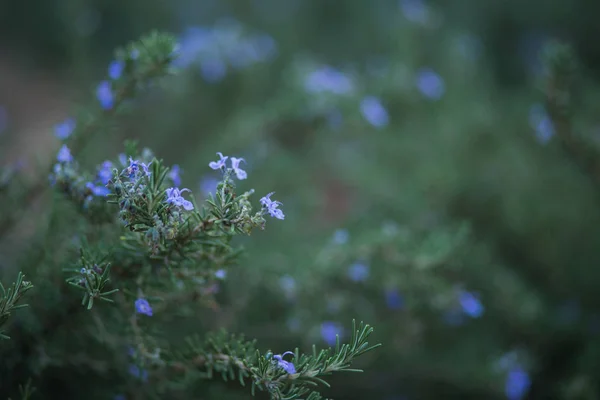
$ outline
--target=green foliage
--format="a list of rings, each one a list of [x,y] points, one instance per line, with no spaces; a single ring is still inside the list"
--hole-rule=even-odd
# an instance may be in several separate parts
[[[4,286],[0,282],[0,327],[2,327],[7,321],[13,311],[27,306],[27,304],[17,304],[26,292],[33,288],[31,282],[24,280],[24,274],[19,273],[15,282],[6,290]],[[4,334],[0,330],[0,339],[9,339],[10,337]]]

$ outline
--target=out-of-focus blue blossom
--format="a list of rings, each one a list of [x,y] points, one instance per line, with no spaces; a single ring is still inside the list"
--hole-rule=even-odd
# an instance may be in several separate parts
[[[122,167],[126,167],[128,164],[128,162],[126,154],[122,153],[121,152],[118,156],[118,159]]]
[[[96,91],[97,98],[100,103],[101,107],[106,110],[111,109],[114,105],[114,96],[112,90],[111,83],[108,81],[103,81],[98,84]]]
[[[402,309],[404,306],[404,299],[396,288],[385,289],[385,297],[386,303],[388,308],[395,310]]]
[[[429,21],[429,10],[427,6],[423,0],[399,0],[399,6],[405,18],[410,21],[415,23],[424,24]]]
[[[227,73],[227,65],[221,59],[215,58],[205,59],[200,61],[200,71],[203,78],[207,81],[211,83],[215,83],[219,82],[224,79]]]
[[[0,133],[4,132],[7,129],[8,125],[8,113],[4,107],[2,106],[0,106]]]
[[[124,71],[125,64],[123,61],[119,60],[113,60],[109,65],[108,69],[108,73],[109,77],[113,80],[115,80],[119,79],[122,75],[123,69]]]
[[[86,188],[87,188],[91,191],[94,196],[103,197],[107,197],[110,192],[110,191],[107,187],[98,185],[94,185],[92,182],[88,182],[87,184],[86,182]]]
[[[206,197],[210,193],[214,194],[216,191],[219,181],[219,180],[213,177],[208,176],[203,178],[202,178],[200,182],[200,190]]]
[[[113,165],[111,161],[106,160],[102,164],[99,170],[98,171],[98,178],[102,184],[106,185],[113,175],[113,170],[112,172]]]
[[[200,71],[204,79],[212,83],[220,82],[227,75],[228,65],[237,69],[247,68],[257,63],[271,60],[277,54],[277,47],[273,38],[265,34],[244,34],[242,26],[235,20],[230,19],[221,21],[211,28],[201,27],[188,27],[181,36],[179,56],[173,63],[178,67],[188,67],[198,63]]]
[[[348,241],[350,236],[347,230],[343,229],[337,229],[334,233],[333,237],[333,241],[334,243],[339,245],[346,244]]]
[[[296,281],[292,276],[288,275],[285,275],[279,278],[279,285],[286,296],[289,300],[295,298],[296,292]]]
[[[278,207],[283,204],[278,201],[272,201],[269,197],[275,193],[273,191],[260,199],[260,203],[270,216],[278,219],[283,220],[285,217],[282,211]]]
[[[374,96],[365,96],[360,103],[360,110],[364,118],[372,125],[377,128],[382,128],[388,125],[389,121],[389,117],[388,113],[386,109],[378,98]]]
[[[511,369],[508,373],[505,383],[505,394],[508,400],[521,400],[526,394],[529,388],[531,383],[530,378],[527,372],[520,366],[516,366]]]
[[[73,161],[73,157],[71,153],[69,148],[65,145],[63,145],[60,149],[57,155],[57,161],[61,162],[62,163],[68,163]]]
[[[76,127],[76,120],[70,118],[55,126],[55,136],[62,140],[66,139],[71,136]],[[0,124],[1,126],[1,121]]]
[[[188,189],[179,189],[174,187],[166,189],[167,198],[165,201],[170,204],[172,204],[178,207],[183,207],[185,210],[190,211],[194,209],[193,203],[187,200],[182,197],[182,193],[191,191]]]
[[[289,361],[283,360],[283,356],[284,357],[288,354],[294,355],[294,353],[290,351],[287,351],[280,355],[274,355],[273,357],[277,362],[279,367],[280,367],[285,370],[288,374],[294,374],[297,372],[293,363]]]
[[[214,170],[223,169],[225,168],[225,164],[227,159],[230,157],[224,155],[220,152],[215,153],[221,158],[217,161],[213,161],[209,163],[209,167]]]
[[[144,369],[140,369],[137,365],[133,364],[132,363],[129,367],[129,373],[133,376],[141,380],[141,381],[146,382],[148,378],[148,372]]]
[[[168,174],[169,179],[172,181],[175,187],[179,187],[181,184],[181,179],[180,175],[181,171],[180,166],[176,164],[171,167],[171,168]]]
[[[546,144],[554,136],[555,132],[554,126],[544,106],[540,104],[535,104],[530,108],[529,117],[529,122],[531,127],[534,131],[537,139],[541,144]]]
[[[348,276],[352,281],[357,282],[361,282],[366,280],[369,276],[370,270],[369,266],[360,262],[358,262],[351,265],[348,269]]]
[[[438,100],[444,95],[445,91],[445,83],[441,76],[438,74],[431,68],[426,67],[421,69],[417,71],[416,82],[417,87],[420,92],[426,97],[431,100]]]
[[[475,295],[462,289],[459,293],[459,302],[462,309],[465,314],[473,318],[478,318],[482,316],[484,312],[484,307],[479,300]]]
[[[135,301],[135,309],[137,313],[142,314],[149,316],[153,316],[153,312],[152,308],[147,300],[142,298],[140,298]]]
[[[247,178],[247,173],[239,167],[240,162],[244,162],[246,161],[242,158],[231,157],[231,162],[232,168],[236,176],[239,180],[243,180]]]
[[[343,95],[350,94],[354,89],[354,85],[351,79],[347,75],[336,69],[330,66],[322,66],[309,74],[305,79],[304,84],[305,90],[310,93],[320,93],[327,92],[339,95]]]
[[[216,271],[215,274],[214,274],[217,279],[221,279],[222,280],[226,279],[227,273],[227,271],[223,269],[220,269]]]
[[[342,326],[338,323],[330,321],[322,322],[321,329],[321,335],[324,341],[330,346],[334,346],[336,343],[336,335],[339,335],[341,340],[343,332]]]

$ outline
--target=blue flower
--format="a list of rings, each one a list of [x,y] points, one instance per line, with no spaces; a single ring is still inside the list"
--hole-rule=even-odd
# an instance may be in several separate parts
[[[280,355],[274,355],[273,357],[277,362],[278,366],[285,370],[288,374],[294,374],[297,372],[293,363],[289,361],[283,360],[283,357],[288,354],[295,356],[294,352],[288,351]]]
[[[528,374],[522,367],[516,366],[510,370],[507,376],[505,384],[505,394],[508,400],[520,400],[524,397],[528,390],[530,386],[531,382]]]
[[[227,271],[223,269],[220,269],[216,271],[215,274],[214,274],[217,279],[221,279],[222,280],[226,279],[227,273]]]
[[[200,189],[203,194],[207,195],[210,193],[215,193],[219,182],[219,180],[213,177],[206,177],[200,180]]]
[[[104,186],[97,186],[92,183],[93,182],[89,182],[86,184],[86,188],[87,188],[91,191],[93,195],[100,197],[106,197],[110,192],[110,190]]]
[[[142,369],[140,371],[140,369],[137,365],[131,364],[129,367],[129,373],[135,377],[145,382],[148,378],[148,373],[146,370]]]
[[[387,111],[379,99],[373,96],[366,96],[360,103],[360,110],[364,118],[372,125],[377,128],[382,128],[388,125],[389,121],[389,116]]]
[[[101,81],[97,87],[96,92],[97,99],[99,100],[100,104],[103,109],[107,110],[112,108],[114,104],[114,97],[112,92],[111,83],[107,81]]]
[[[323,66],[309,74],[304,81],[304,87],[307,92],[316,93],[328,92],[339,95],[348,94],[353,91],[354,87],[353,83],[347,75],[330,66]]]
[[[211,83],[215,83],[220,81],[226,76],[227,70],[227,66],[221,59],[217,58],[213,58],[211,59],[206,59],[201,61],[200,66],[200,70],[202,75],[205,80]]]
[[[393,309],[400,309],[404,307],[404,300],[402,296],[400,294],[397,289],[387,289],[385,292],[385,297],[388,308]]]
[[[67,139],[72,133],[76,127],[76,123],[74,119],[70,118],[55,126],[55,136],[60,139],[63,140]]]
[[[179,187],[181,184],[181,179],[180,174],[181,170],[179,166],[180,165],[174,164],[176,165],[173,165],[168,174],[168,176],[176,187]]]
[[[98,178],[104,185],[108,184],[108,180],[112,179],[113,174],[112,169],[113,165],[112,162],[107,160],[102,163],[101,167],[98,171]]]
[[[60,149],[57,156],[57,160],[62,163],[68,163],[73,161],[73,157],[69,149],[66,145],[63,145]]]
[[[285,275],[279,278],[279,284],[281,288],[284,292],[287,298],[291,300],[295,297],[296,291],[296,281],[292,276],[288,275]]]
[[[554,136],[555,132],[554,126],[552,122],[543,105],[539,104],[534,104],[530,109],[529,116],[529,120],[530,126],[534,129],[536,138],[541,144],[545,144]]]
[[[484,307],[476,296],[469,292],[461,290],[459,294],[459,302],[462,308],[463,312],[473,318],[477,318],[483,315]]]
[[[145,175],[150,175],[149,169],[149,165],[144,164],[146,163],[141,163],[137,160],[133,160],[130,156],[129,161],[129,165],[126,169],[126,172],[129,177],[130,178],[134,178],[137,173],[140,169],[140,166]]]
[[[142,314],[149,316],[153,316],[153,311],[149,303],[146,299],[140,298],[135,301],[135,308],[137,313]]]
[[[399,5],[406,19],[412,22],[422,24],[427,22],[428,18],[428,10],[426,6],[422,0],[401,0]]]
[[[336,244],[341,245],[346,243],[349,239],[349,234],[347,230],[341,229],[339,229],[334,232],[333,238],[333,242]]]
[[[167,198],[165,201],[178,207],[183,207],[185,210],[190,211],[194,209],[193,204],[189,201],[184,199],[181,194],[186,191],[189,192],[189,189],[179,189],[174,187],[166,189]]]
[[[222,152],[218,152],[215,154],[219,155],[220,159],[219,161],[213,161],[209,163],[209,167],[214,170],[223,169],[225,168],[225,164],[226,160],[230,157],[226,156],[223,156]]]
[[[239,180],[243,180],[247,178],[247,173],[239,167],[240,162],[242,161],[246,161],[242,158],[231,157],[231,160],[232,168],[234,172]]]
[[[348,275],[351,280],[355,282],[360,282],[364,281],[368,278],[369,274],[369,266],[363,263],[354,263],[349,267],[348,271]]]
[[[342,332],[342,327],[338,323],[327,321],[322,323],[321,328],[321,335],[324,341],[330,346],[334,346],[336,343],[336,338],[339,334],[340,337]]]
[[[445,92],[445,84],[443,79],[433,69],[429,68],[423,68],[418,71],[417,75],[416,82],[417,87],[422,94],[426,97],[432,100],[438,100],[442,97]]]
[[[108,73],[109,77],[113,80],[116,80],[120,78],[124,69],[125,65],[124,61],[119,60],[115,60],[110,63],[108,69]]]
[[[269,197],[275,193],[273,191],[262,198],[261,197],[260,202],[263,207],[270,215],[272,217],[283,220],[285,217],[282,211],[278,209],[279,205],[282,205],[282,203],[278,201],[272,201]]]

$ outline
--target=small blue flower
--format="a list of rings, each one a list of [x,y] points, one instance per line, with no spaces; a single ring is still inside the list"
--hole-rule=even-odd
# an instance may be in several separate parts
[[[348,276],[352,281],[356,282],[360,282],[364,281],[368,278],[369,274],[369,266],[363,263],[354,263],[349,267],[348,272]]]
[[[146,382],[148,378],[148,372],[144,369],[139,370],[141,369],[136,365],[132,364],[129,367],[129,373],[133,376],[139,379],[144,382]]]
[[[149,316],[153,316],[153,311],[149,303],[146,299],[140,298],[135,301],[135,308],[137,313],[142,314]]]
[[[129,161],[129,165],[126,169],[126,172],[129,178],[134,178],[137,173],[140,169],[140,166],[145,175],[150,175],[149,169],[149,165],[144,164],[146,163],[141,163],[137,160],[133,160],[130,156]]]
[[[213,177],[208,176],[200,180],[200,190],[204,195],[208,196],[208,194],[212,193],[216,193],[216,190],[219,183],[219,180]]]
[[[534,129],[535,135],[538,141],[542,144],[548,143],[550,139],[554,136],[555,132],[554,125],[547,112],[544,106],[540,104],[534,104],[530,109],[529,116],[529,120],[530,126]]]
[[[91,191],[93,195],[100,197],[107,197],[110,192],[110,190],[104,186],[97,186],[92,183],[93,182],[89,182],[86,184],[86,188],[87,188]]]
[[[73,161],[73,157],[69,149],[66,145],[63,145],[60,149],[57,156],[57,160],[62,163],[69,163]]]
[[[399,4],[400,8],[406,19],[412,22],[422,24],[427,22],[429,14],[427,7],[422,0],[401,0]]]
[[[125,65],[124,61],[118,60],[113,60],[109,65],[108,69],[108,73],[109,77],[113,80],[116,80],[120,78],[124,69]]]
[[[294,364],[290,361],[283,360],[283,356],[284,357],[288,354],[295,356],[294,352],[288,351],[280,355],[274,355],[273,357],[277,362],[278,366],[285,370],[288,374],[295,374],[296,370]]]
[[[348,76],[336,69],[330,66],[323,66],[309,74],[304,81],[304,87],[307,92],[316,93],[328,92],[339,95],[343,95],[351,93],[354,88],[353,82],[351,80]]]
[[[445,91],[445,85],[444,81],[439,74],[436,73],[433,69],[429,68],[423,68],[418,71],[416,81],[416,85],[419,90],[423,95],[431,100],[438,100],[444,95]]]
[[[221,279],[222,280],[226,279],[227,273],[227,271],[223,269],[220,269],[216,271],[215,274],[214,274],[217,279]]]
[[[182,197],[182,193],[191,191],[188,189],[180,189],[174,187],[166,189],[167,198],[165,201],[178,207],[183,207],[185,210],[190,211],[194,209],[193,205],[190,201],[186,200]]]
[[[112,169],[113,165],[112,162],[107,160],[102,163],[101,167],[98,171],[98,178],[104,185],[108,184],[109,180],[112,179],[113,174]]]
[[[275,193],[273,191],[262,198],[261,197],[260,202],[263,207],[270,215],[270,216],[278,219],[283,220],[285,217],[282,211],[278,209],[279,205],[282,205],[282,203],[278,201],[272,201],[269,197]]]
[[[133,49],[130,53],[130,58],[134,60],[137,60],[140,54],[139,50],[137,49]]]
[[[296,281],[292,276],[288,275],[285,275],[279,278],[279,284],[288,299],[292,299],[295,297],[296,291]]]
[[[232,168],[234,172],[239,180],[243,180],[247,178],[247,173],[239,167],[240,162],[242,161],[246,161],[242,158],[231,157],[231,160]]]
[[[341,229],[339,229],[334,232],[333,239],[334,244],[342,245],[348,242],[349,238],[349,234],[347,230]]]
[[[225,164],[226,160],[230,157],[226,156],[223,156],[222,152],[218,152],[215,154],[219,155],[220,159],[219,161],[213,161],[209,163],[209,167],[214,170],[223,169],[225,168]]]
[[[169,179],[173,182],[174,186],[179,187],[181,184],[181,179],[180,175],[181,171],[180,166],[176,164],[174,165],[173,165],[168,174]]]
[[[522,367],[516,366],[510,370],[507,376],[505,384],[505,394],[508,400],[520,400],[524,397],[528,390],[530,386],[531,382],[528,374]]]
[[[324,341],[330,346],[334,346],[336,343],[336,336],[342,336],[342,327],[338,323],[327,321],[322,323],[321,328],[321,335]]]
[[[469,292],[461,290],[459,294],[459,302],[461,306],[464,313],[473,318],[478,318],[483,315],[484,311],[484,307],[476,296]]]
[[[97,98],[100,103],[101,107],[106,110],[111,109],[114,104],[114,98],[110,82],[106,81],[103,81],[98,84],[96,91]]]
[[[121,153],[118,155],[118,159],[121,165],[121,166],[126,167],[127,165],[127,157],[125,153]]]
[[[210,59],[206,59],[201,61],[200,66],[200,71],[203,78],[210,83],[216,83],[224,79],[227,73],[227,66],[221,59],[215,58]]]
[[[60,139],[63,140],[67,139],[71,135],[74,130],[76,126],[76,123],[74,119],[70,118],[55,126],[55,136]]]
[[[404,300],[400,293],[399,293],[397,289],[387,289],[385,292],[385,297],[388,308],[396,310],[404,307]]]
[[[364,118],[372,125],[377,128],[383,128],[389,124],[389,116],[387,111],[379,99],[373,96],[366,96],[360,103],[360,110]]]

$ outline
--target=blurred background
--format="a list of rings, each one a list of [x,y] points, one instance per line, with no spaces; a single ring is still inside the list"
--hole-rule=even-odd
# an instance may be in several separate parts
[[[274,191],[286,215],[285,221],[269,221],[267,230],[239,240],[248,249],[241,265],[228,273],[219,293],[221,309],[209,318],[212,325],[257,338],[259,347],[280,353],[298,346],[304,351],[334,343],[336,333],[347,339],[352,318],[374,325],[373,340],[385,346],[360,358],[355,366],[366,372],[334,376],[324,395],[338,399],[600,399],[600,306],[598,297],[600,250],[599,190],[561,149],[543,105],[540,81],[544,76],[538,53],[548,41],[559,38],[572,44],[581,60],[582,102],[576,116],[577,125],[594,146],[599,138],[596,80],[600,71],[598,3],[588,0],[527,1],[421,0],[174,0],[168,1],[34,0],[0,2],[0,135],[4,165],[19,163],[30,175],[51,162],[60,144],[52,131],[73,113],[78,102],[94,100],[96,83],[105,77],[115,49],[154,29],[170,31],[180,39],[182,72],[162,91],[144,97],[116,129],[98,136],[79,158],[92,166],[122,151],[123,139],[137,139],[167,163],[181,166],[183,183],[201,199],[214,190],[219,175],[206,167],[217,151],[246,158],[249,179],[240,183],[241,190],[254,188],[258,194]],[[68,400],[94,387],[94,377],[81,366],[60,365],[38,384]],[[202,384],[188,399],[247,399],[250,392],[237,384]],[[108,376],[95,400],[117,395]],[[78,367],[81,380],[70,379]]]

